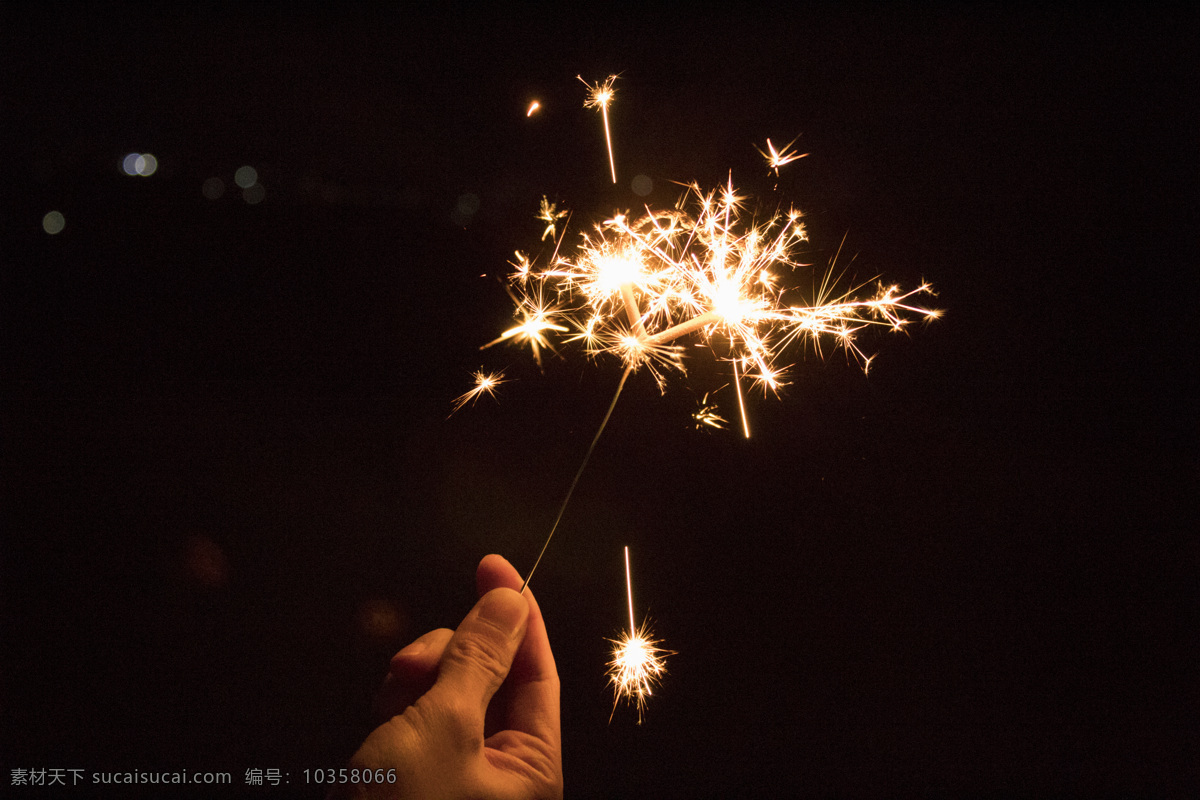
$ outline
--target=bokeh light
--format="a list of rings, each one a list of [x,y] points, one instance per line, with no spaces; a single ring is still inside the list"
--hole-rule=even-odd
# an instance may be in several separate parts
[[[247,165],[238,168],[235,172],[234,181],[241,189],[247,189],[255,185],[258,181],[258,174],[256,169]]]
[[[43,230],[48,234],[55,235],[61,232],[65,226],[65,218],[63,214],[56,209],[47,213],[43,216],[42,223]]]
[[[184,562],[184,569],[189,579],[198,585],[213,588],[225,585],[229,580],[230,566],[227,558],[221,546],[208,536],[194,535],[187,541]]]
[[[644,174],[639,174],[631,180],[631,188],[633,192],[639,196],[644,197],[650,194],[653,189],[653,183],[652,179]]]
[[[255,183],[242,189],[242,194],[244,202],[251,205],[255,205],[262,202],[265,197],[265,189],[260,183]]]
[[[158,159],[150,153],[129,153],[122,160],[122,170],[126,175],[148,177],[154,174],[158,167]]]
[[[407,625],[407,615],[392,601],[383,597],[376,596],[362,600],[356,612],[356,622],[359,632],[368,638],[383,642],[395,640]]]
[[[481,202],[479,196],[473,193],[468,192],[458,196],[455,207],[451,213],[451,218],[455,224],[465,226],[471,222],[474,216],[479,209]]]
[[[216,200],[223,196],[225,189],[224,181],[221,178],[213,176],[205,180],[202,185],[202,192],[204,197],[211,200]]]

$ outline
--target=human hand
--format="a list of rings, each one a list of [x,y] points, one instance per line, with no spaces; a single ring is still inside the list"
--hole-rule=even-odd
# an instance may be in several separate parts
[[[455,631],[440,628],[423,635],[394,656],[376,707],[386,721],[373,731],[350,761],[351,769],[395,771],[397,783],[372,783],[346,787],[350,798],[473,798],[522,799],[561,798],[563,789],[559,711],[559,680],[540,610],[530,591],[518,595],[522,578],[503,557],[490,554],[479,563],[476,580],[480,600]]]

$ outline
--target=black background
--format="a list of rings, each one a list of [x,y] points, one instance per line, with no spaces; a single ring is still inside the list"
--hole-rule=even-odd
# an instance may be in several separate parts
[[[454,626],[471,605],[475,562],[494,551],[527,572],[616,385],[620,367],[565,350],[540,374],[519,348],[477,349],[506,326],[512,308],[498,281],[515,249],[538,251],[537,204],[543,193],[574,211],[570,231],[616,210],[674,203],[682,182],[736,183],[767,210],[792,203],[805,212],[817,274],[836,258],[847,279],[934,283],[944,320],[861,340],[877,357],[868,376],[840,353],[798,353],[784,397],[750,401],[753,438],[691,429],[704,369],[660,394],[645,374],[631,379],[535,581],[561,672],[568,797],[932,796],[1181,795],[1197,789],[1195,247],[1197,195],[1195,13],[816,10],[694,16],[579,11],[573,16],[338,11],[159,13],[127,6],[88,14],[6,11],[0,101],[6,152],[2,266],[3,476],[2,783],[14,768],[223,770],[284,769],[290,787],[214,790],[208,796],[304,795],[303,769],[340,766],[368,731],[368,705],[392,651],[431,627]],[[611,702],[603,674],[608,637],[625,625],[622,545],[633,549],[635,601],[676,655],[643,724]],[[598,114],[582,109],[582,83],[621,72],[611,116],[619,183],[611,184]],[[509,371],[500,398],[446,417],[479,365]],[[806,157],[770,177],[753,145],[796,137]],[[231,178],[241,164],[256,166],[265,199],[247,205]],[[120,172],[125,153],[153,152],[161,166],[149,179]],[[65,215],[62,234],[40,229],[48,210]],[[217,201],[200,192],[214,175],[228,187]],[[647,199],[629,189],[636,174],[654,180]]]

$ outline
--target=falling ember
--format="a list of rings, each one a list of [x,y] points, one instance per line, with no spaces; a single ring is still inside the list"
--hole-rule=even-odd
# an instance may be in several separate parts
[[[792,149],[796,140],[794,139],[780,150],[777,151],[768,137],[766,141],[767,147],[767,151],[757,148],[755,148],[767,161],[769,168],[778,176],[779,172],[779,168],[801,158],[808,156],[808,153],[802,154],[796,154]]]
[[[531,117],[535,113],[539,111],[541,107],[540,102],[536,100],[533,100],[528,107],[526,114],[527,117]]]
[[[555,241],[557,221],[570,215],[566,210],[559,211],[555,203],[550,203],[547,197],[543,195],[537,219],[546,223],[546,226],[541,237],[543,241],[548,238]]]
[[[481,369],[472,373],[476,383],[473,388],[454,400],[451,416],[465,405],[474,403],[481,395],[485,394],[495,397],[495,390],[498,385],[507,381],[503,377],[503,372],[486,373]]]
[[[580,76],[576,77],[590,89],[590,93],[584,105],[585,108],[599,108],[602,115],[613,184],[617,183],[611,136],[607,110],[615,92],[613,85],[618,76],[611,74],[604,83],[589,84]]]
[[[697,431],[706,427],[718,429],[724,429],[729,422],[721,416],[716,406],[709,404],[708,399],[708,394],[706,393],[700,402],[697,411],[693,413],[692,417],[696,424]]]
[[[646,703],[666,671],[664,658],[675,653],[658,647],[661,641],[654,639],[646,620],[639,629],[634,622],[629,549],[626,545],[624,549],[627,584],[627,594],[630,618],[629,633],[618,640],[608,640],[614,645],[612,659],[609,663],[609,680],[615,691],[613,713],[622,698],[634,705],[638,713],[638,725],[643,721]]]

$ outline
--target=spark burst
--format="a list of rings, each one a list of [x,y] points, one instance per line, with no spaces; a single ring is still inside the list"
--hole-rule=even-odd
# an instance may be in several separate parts
[[[646,620],[639,629],[634,622],[629,556],[629,547],[624,548],[630,622],[629,633],[616,640],[609,640],[614,646],[608,674],[615,693],[613,713],[622,698],[634,705],[638,713],[638,725],[642,722],[647,701],[665,673],[665,657],[675,653],[658,647],[661,641],[653,638]]]
[[[687,373],[683,349],[677,342],[692,335],[721,362],[729,363],[745,435],[749,437],[743,382],[773,394],[787,384],[788,364],[781,364],[781,355],[798,342],[822,352],[822,341],[831,340],[866,366],[871,361],[856,342],[860,331],[873,326],[901,330],[914,318],[935,319],[940,312],[915,305],[912,297],[932,292],[928,283],[904,292],[895,286],[879,286],[872,297],[833,296],[830,276],[826,276],[811,302],[803,302],[785,280],[800,264],[794,250],[808,239],[799,212],[793,209],[758,219],[744,210],[749,198],[739,194],[730,179],[725,186],[707,191],[692,183],[674,209],[646,208],[636,219],[619,213],[583,233],[574,254],[553,256],[547,266],[538,270],[523,255],[509,283],[520,323],[500,336],[530,343],[540,364],[540,348],[550,348],[549,331],[568,332],[565,342],[581,342],[589,357],[614,356],[631,372],[646,368],[663,390],[667,372]]]
[[[602,116],[610,165],[610,169],[613,183],[617,182],[610,129],[607,110],[615,93],[613,85],[619,75],[610,75],[604,83],[589,84],[580,76],[576,76],[591,91],[584,105],[585,108],[599,108]]]

